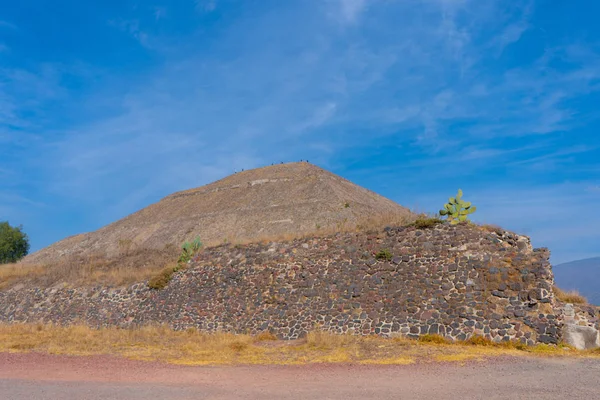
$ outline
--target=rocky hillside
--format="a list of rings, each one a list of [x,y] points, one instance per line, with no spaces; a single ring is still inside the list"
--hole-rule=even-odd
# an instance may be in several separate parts
[[[112,257],[132,249],[161,249],[169,245],[180,246],[183,241],[190,240],[199,235],[204,242],[213,243],[251,241],[266,237],[289,235],[296,236],[322,230],[334,230],[339,231],[377,221],[384,223],[396,223],[411,216],[409,211],[396,203],[320,168],[305,162],[272,166],[241,172],[202,187],[173,194],[154,204],[97,231],[70,237],[26,257],[24,263],[48,263],[71,257],[99,256]]]
[[[415,337],[425,334],[439,334],[459,341],[480,334],[496,341],[517,340],[527,343],[557,343],[561,338],[563,314],[552,293],[554,282],[547,249],[532,249],[528,238],[504,231],[490,232],[478,227],[440,224],[432,228],[398,227],[371,233],[346,233],[333,236],[262,244],[226,245],[204,250],[184,271],[178,272],[163,290],[152,290],[144,282],[125,289],[90,288],[12,289],[0,293],[0,321],[40,321],[64,323],[82,321],[93,326],[115,325],[124,327],[154,323],[166,323],[177,329],[195,327],[205,332],[224,331],[254,333],[269,330],[281,338],[296,339],[314,328],[339,333],[393,335]],[[592,310],[581,322],[597,326],[597,317]]]

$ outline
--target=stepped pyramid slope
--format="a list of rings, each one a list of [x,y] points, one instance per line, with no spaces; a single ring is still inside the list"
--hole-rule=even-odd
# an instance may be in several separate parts
[[[25,263],[44,263],[53,262],[72,256],[94,256],[110,257],[118,255],[124,246],[146,249],[160,249],[170,244],[177,246],[199,235],[205,243],[221,243],[225,240],[232,241],[250,241],[268,237],[307,234],[320,230],[333,229],[342,230],[358,226],[374,220],[389,222],[410,218],[410,211],[394,202],[309,163],[299,162],[265,167],[238,173],[202,187],[175,193],[129,216],[93,232],[70,237],[26,257]]]

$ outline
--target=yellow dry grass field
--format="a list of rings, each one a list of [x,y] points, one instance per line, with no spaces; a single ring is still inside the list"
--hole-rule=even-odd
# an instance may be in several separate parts
[[[38,352],[68,355],[113,355],[139,360],[163,362],[188,365],[230,365],[273,364],[286,365],[320,363],[338,363],[396,365],[430,362],[462,362],[506,355],[513,356],[532,355],[586,357],[600,357],[600,351],[577,351],[566,346],[539,346],[529,347],[510,344],[494,344],[482,340],[458,344],[448,343],[438,337],[426,337],[419,341],[400,338],[362,337],[346,335],[335,335],[317,331],[309,333],[305,339],[293,341],[279,341],[267,332],[256,336],[223,333],[203,334],[193,329],[185,331],[174,331],[165,326],[158,326],[129,329],[108,328],[94,329],[82,325],[65,327],[39,324],[2,324],[0,328],[0,352]]]

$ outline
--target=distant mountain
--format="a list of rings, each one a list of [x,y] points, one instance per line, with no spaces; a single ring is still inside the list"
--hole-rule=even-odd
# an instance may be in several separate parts
[[[556,285],[564,290],[578,290],[582,295],[586,296],[591,304],[600,305],[600,257],[592,258],[574,261],[557,265],[553,267]]]

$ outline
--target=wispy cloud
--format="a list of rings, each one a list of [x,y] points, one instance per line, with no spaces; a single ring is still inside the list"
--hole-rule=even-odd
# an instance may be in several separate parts
[[[195,2],[196,10],[204,12],[211,12],[215,10],[217,6],[217,0],[195,0]]]
[[[10,22],[4,20],[0,20],[0,29],[5,29],[16,30],[18,29],[16,25]]]
[[[127,33],[136,40],[143,46],[149,48],[150,46],[148,33],[143,30],[140,26],[140,20],[136,19],[119,19],[117,20],[110,20],[109,24]],[[158,15],[155,11],[155,19],[159,19]]]
[[[152,9],[154,9],[154,17],[156,21],[158,21],[164,18],[167,14],[167,8],[165,7],[160,6],[156,6]]]
[[[345,23],[356,23],[360,16],[366,9],[368,5],[368,0],[335,0],[335,7],[339,9],[337,9],[337,13],[341,21]]]

